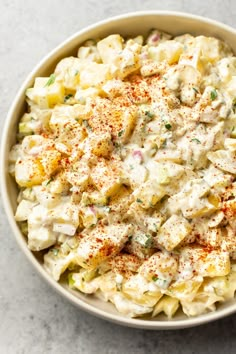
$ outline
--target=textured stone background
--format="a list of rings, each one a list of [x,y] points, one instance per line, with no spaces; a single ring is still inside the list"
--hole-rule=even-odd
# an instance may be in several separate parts
[[[19,249],[10,230],[1,206],[0,216],[0,354],[45,354],[52,353],[62,354],[85,353],[134,354],[155,353],[162,354],[217,353],[232,354],[236,352],[236,315],[201,327],[179,331],[155,332],[123,328],[93,317],[75,308],[54,292],[35,272]],[[186,0],[145,1],[139,0],[99,0],[71,0],[67,1],[57,0],[10,0],[0,0],[0,117],[2,125],[11,102],[21,82],[40,59],[50,50],[79,29],[92,23],[110,16],[136,10],[155,9],[163,9],[183,11],[211,17],[233,26],[235,25],[236,7],[236,0],[210,0],[206,1]]]

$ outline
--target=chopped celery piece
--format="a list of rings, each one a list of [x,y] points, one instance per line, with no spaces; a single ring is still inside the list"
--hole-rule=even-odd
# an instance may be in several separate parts
[[[27,135],[28,134],[32,134],[33,132],[33,131],[30,124],[29,123],[31,122],[22,122],[20,123],[19,124],[19,133]]]

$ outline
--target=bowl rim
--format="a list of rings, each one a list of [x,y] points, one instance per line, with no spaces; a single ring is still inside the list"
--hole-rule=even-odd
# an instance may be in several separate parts
[[[107,18],[85,27],[76,32],[63,41],[40,60],[36,66],[29,73],[18,90],[12,103],[8,111],[3,130],[2,135],[0,158],[0,185],[3,204],[9,225],[19,246],[30,262],[38,272],[46,281],[49,285],[65,298],[81,309],[93,315],[120,325],[136,328],[157,330],[189,328],[211,322],[229,315],[236,312],[236,302],[231,304],[225,308],[196,317],[188,318],[181,320],[152,321],[135,318],[122,317],[118,314],[114,314],[98,308],[85,302],[81,299],[75,296],[51,277],[39,263],[27,246],[27,244],[24,240],[15,220],[13,212],[7,192],[7,182],[8,174],[6,161],[6,157],[8,153],[7,148],[7,143],[11,121],[17,106],[31,80],[32,80],[39,69],[54,55],[59,52],[67,45],[87,32],[100,27],[106,24],[118,21],[124,19],[153,15],[159,17],[163,16],[182,17],[186,19],[198,21],[205,24],[212,25],[232,33],[236,36],[236,29],[230,26],[215,20],[185,12],[161,10],[149,10],[147,11],[139,11],[124,13],[120,15]]]

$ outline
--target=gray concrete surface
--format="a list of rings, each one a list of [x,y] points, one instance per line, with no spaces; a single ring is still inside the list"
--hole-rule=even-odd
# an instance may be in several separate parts
[[[51,289],[41,278],[30,265],[18,247],[10,230],[1,205],[0,216],[0,354],[46,354],[50,353],[65,354],[81,353],[138,354],[150,353],[167,354],[194,354],[200,353],[231,354],[236,353],[236,315],[201,327],[179,331],[155,332],[123,328],[93,317],[73,307]],[[236,6],[235,0],[210,0],[206,1],[186,0],[147,1],[137,0],[102,0],[98,1],[94,0],[39,0],[0,0],[0,117],[2,125],[11,102],[21,82],[38,61],[50,50],[74,32],[87,25],[112,15],[120,14],[129,11],[148,9],[167,9],[184,11],[207,16],[235,26]]]

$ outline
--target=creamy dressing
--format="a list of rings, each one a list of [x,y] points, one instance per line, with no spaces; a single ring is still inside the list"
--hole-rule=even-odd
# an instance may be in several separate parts
[[[234,297],[235,270],[230,267],[236,252],[235,233],[236,229],[235,216],[236,132],[236,59],[227,45],[215,38],[200,36],[196,37],[186,34],[175,38],[154,29],[145,41],[142,36],[126,40],[116,33],[101,40],[90,40],[79,48],[77,57],[63,58],[49,77],[36,79],[33,87],[26,91],[28,109],[19,122],[18,142],[9,153],[9,170],[20,188],[16,218],[27,237],[29,248],[33,251],[45,250],[44,266],[57,282],[65,271],[69,271],[69,286],[87,294],[95,294],[114,304],[120,313],[133,317],[152,312],[154,316],[163,311],[168,317],[173,316],[180,305],[187,316],[195,316],[215,308],[215,303]]]

